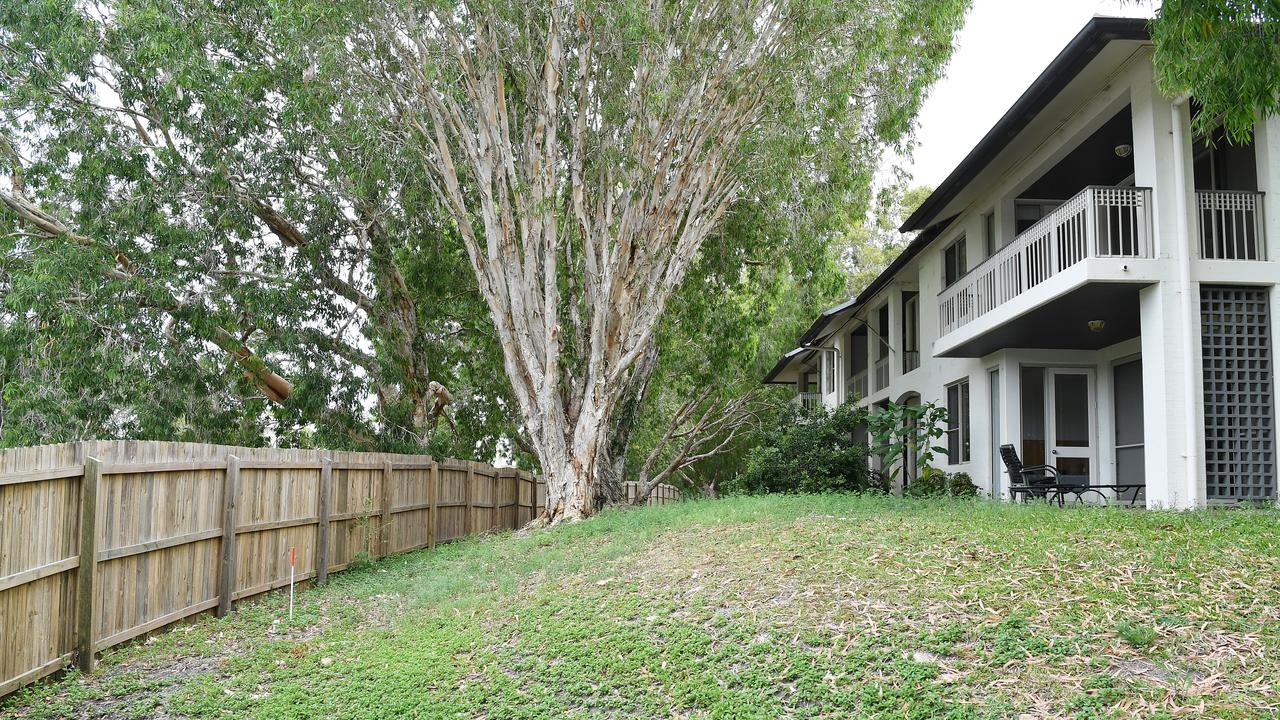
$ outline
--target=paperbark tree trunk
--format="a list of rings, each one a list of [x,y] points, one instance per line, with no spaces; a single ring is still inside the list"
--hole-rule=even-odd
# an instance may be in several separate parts
[[[682,47],[650,42],[637,47],[637,56],[620,55],[605,5],[586,13],[567,5],[476,3],[447,14],[392,4],[373,42],[394,54],[394,64],[364,54],[362,85],[378,86],[408,130],[390,136],[418,154],[434,191],[453,216],[493,319],[525,430],[547,481],[546,523],[583,518],[594,512],[599,477],[616,478],[630,424],[610,443],[616,414],[674,291],[680,286],[705,239],[723,216],[744,182],[739,154],[764,110],[768,77],[791,29],[783,7],[759,2],[744,10],[729,3],[673,12],[654,6],[652,21]],[[750,33],[729,28],[729,20],[750,27]]]
[[[656,367],[659,354],[656,340],[636,364],[628,381],[627,387],[611,425],[608,440],[604,445],[602,454],[598,464],[597,485],[595,492],[595,507],[600,509],[608,505],[625,502],[626,457],[632,434],[649,389],[649,382]]]

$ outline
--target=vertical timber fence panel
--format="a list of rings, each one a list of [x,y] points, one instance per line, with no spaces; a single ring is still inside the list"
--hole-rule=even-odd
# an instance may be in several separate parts
[[[545,508],[545,483],[532,473],[473,462],[404,454],[242,447],[155,441],[92,441],[0,450],[0,697],[73,663],[91,670],[95,653],[201,612],[228,613],[236,601],[288,585],[290,549],[297,555],[297,580],[320,580],[360,559],[381,557],[459,539],[469,534],[522,527]],[[657,505],[678,498],[676,489],[663,486],[648,501]]]

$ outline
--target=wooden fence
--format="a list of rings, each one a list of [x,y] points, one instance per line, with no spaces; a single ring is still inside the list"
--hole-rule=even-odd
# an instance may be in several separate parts
[[[664,483],[653,487],[645,504],[650,506],[666,504],[681,499],[681,493],[676,487]],[[640,490],[640,484],[635,481],[625,481],[624,486],[626,501],[631,504]]]
[[[219,446],[206,444],[132,441],[90,441],[0,451],[0,697],[76,661],[85,670],[93,669],[94,653],[200,612],[228,613],[234,601],[288,585],[290,548],[296,548],[296,578],[323,580],[364,554],[379,557],[443,543],[472,534],[523,526],[540,512],[546,500],[543,482],[529,473],[472,462],[397,454]],[[675,498],[671,490],[661,489],[661,503]]]

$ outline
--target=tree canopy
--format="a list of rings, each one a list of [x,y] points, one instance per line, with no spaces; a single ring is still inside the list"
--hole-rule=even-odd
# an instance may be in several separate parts
[[[725,398],[740,394],[791,328],[840,289],[829,247],[842,214],[865,211],[876,163],[885,147],[902,148],[925,93],[948,58],[967,0],[870,2],[585,1],[547,6],[515,0],[359,0],[293,5],[224,0],[54,0],[5,4],[0,16],[0,442],[11,444],[100,436],[415,450],[491,456],[504,439],[540,464],[549,481],[553,517],[581,516],[624,398],[634,395],[642,437],[655,438],[674,403],[700,385]],[[457,429],[438,430],[439,399],[452,397]]]
[[[362,100],[374,126],[393,116],[399,127],[384,135],[406,161],[417,162],[459,231],[496,328],[523,426],[548,481],[548,519],[589,514],[597,467],[619,403],[627,394],[638,362],[649,353],[673,294],[682,286],[703,245],[739,198],[767,197],[773,207],[846,202],[866,190],[882,148],[905,139],[922,98],[948,57],[966,2],[835,3],[801,0],[789,2],[585,2],[550,6],[504,1],[402,3],[386,0],[349,31],[345,92]]]
[[[1194,120],[1195,130],[1207,135],[1220,121],[1231,141],[1243,141],[1251,137],[1257,116],[1280,112],[1280,3],[1275,0],[1162,0],[1151,25],[1158,81],[1162,92],[1171,97],[1190,95],[1201,104],[1202,110]]]
[[[85,437],[140,437],[262,444],[269,441],[370,449],[436,450],[491,457],[498,439],[511,434],[510,404],[490,323],[455,228],[441,216],[417,165],[401,163],[381,147],[379,130],[353,118],[332,84],[321,82],[302,18],[286,8],[248,2],[58,2],[7,2],[0,11],[0,174],[0,331],[3,335],[0,443],[21,444]],[[430,434],[431,380],[452,390],[458,432]]]

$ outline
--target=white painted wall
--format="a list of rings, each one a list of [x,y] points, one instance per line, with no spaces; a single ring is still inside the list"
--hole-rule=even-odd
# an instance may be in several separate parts
[[[1101,484],[1115,482],[1113,366],[1141,354],[1143,362],[1144,426],[1148,506],[1186,508],[1204,505],[1203,412],[1198,307],[1200,282],[1265,285],[1272,288],[1273,327],[1280,323],[1280,262],[1201,261],[1197,257],[1187,106],[1176,108],[1155,89],[1149,48],[1132,56],[1109,76],[1106,83],[1076,108],[1045,110],[1061,114],[1061,120],[1031,152],[1015,158],[997,158],[974,183],[987,186],[935,241],[901,270],[876,296],[852,313],[876,330],[878,307],[887,302],[890,308],[890,383],[886,389],[871,392],[862,403],[871,404],[918,392],[924,401],[945,405],[945,386],[966,377],[970,388],[971,460],[947,466],[945,455],[934,460],[947,471],[966,471],[985,492],[992,490],[992,435],[1021,448],[1020,368],[1025,365],[1088,367],[1095,369],[1095,476]],[[1096,268],[1080,267],[1081,279],[1063,278],[1064,287],[1097,280],[1096,272],[1121,273],[1106,279],[1153,282],[1140,293],[1141,337],[1096,351],[1007,349],[982,358],[936,358],[939,324],[937,297],[942,290],[942,250],[965,233],[970,269],[982,261],[985,247],[983,215],[995,208],[997,235],[1006,241],[1013,233],[1013,198],[1128,103],[1132,108],[1135,184],[1153,188],[1153,260],[1128,261],[1121,271],[1117,260]],[[1260,121],[1257,136],[1259,185],[1273,205],[1280,204],[1280,117]],[[900,339],[902,290],[919,290],[921,365],[903,375]],[[832,319],[845,327],[833,345],[842,352],[828,404],[845,400],[847,334],[856,325],[846,316]],[[1038,299],[1029,293],[988,315],[995,322],[1007,321],[1066,290],[1048,287],[1052,296]],[[1269,258],[1280,258],[1280,207],[1267,207],[1265,214]],[[993,427],[989,404],[992,368],[999,368],[1001,410],[999,424]],[[867,343],[869,381],[873,389],[878,337],[872,332]],[[1178,266],[1185,256],[1189,260],[1190,284],[1183,283]],[[998,484],[1007,489],[1007,475]]]

